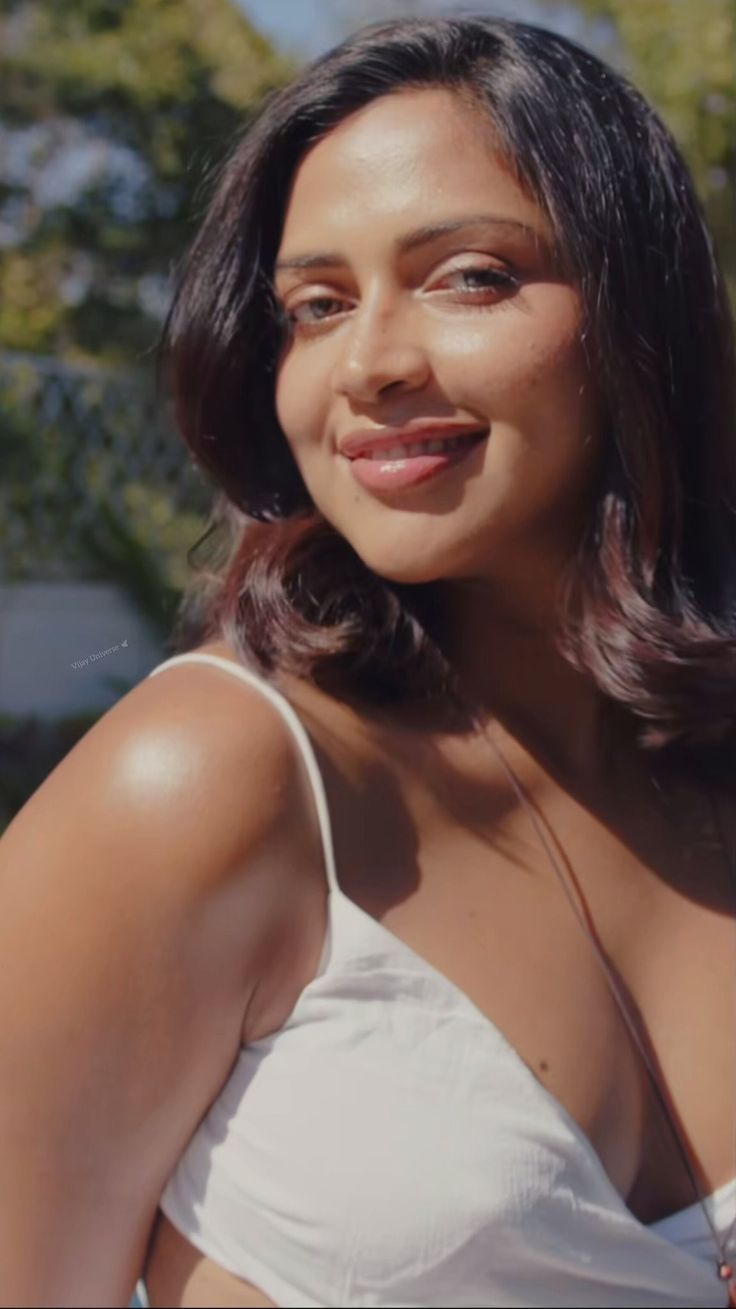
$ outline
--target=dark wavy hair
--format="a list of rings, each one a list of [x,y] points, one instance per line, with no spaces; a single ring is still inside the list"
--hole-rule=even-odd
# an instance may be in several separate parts
[[[181,266],[162,341],[161,371],[172,393],[178,426],[195,463],[217,484],[208,529],[188,557],[209,542],[210,556],[184,595],[176,641],[225,638],[264,675],[283,669],[373,704],[454,693],[453,670],[444,653],[434,584],[401,585],[373,573],[313,505],[278,422],[274,405],[274,367],[285,329],[273,291],[272,273],[292,177],[306,150],[352,113],[378,97],[406,88],[447,87],[488,119],[510,167],[550,220],[563,264],[583,298],[585,343],[599,382],[606,427],[602,472],[579,549],[559,598],[559,648],[571,664],[590,675],[604,694],[640,719],[639,742],[661,758],[681,756],[699,767],[731,745],[736,737],[736,411],[733,322],[713,243],[686,164],[661,120],[633,85],[575,42],[537,26],[480,15],[395,20],[369,24],[307,66],[293,82],[268,97],[221,167],[209,209]]]

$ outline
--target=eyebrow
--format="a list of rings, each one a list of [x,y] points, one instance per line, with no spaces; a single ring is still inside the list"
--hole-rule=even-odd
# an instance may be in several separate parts
[[[400,237],[395,244],[397,253],[404,254],[440,237],[465,228],[484,226],[521,231],[544,244],[544,236],[538,229],[518,220],[487,214],[476,214],[421,226]],[[324,251],[306,255],[299,255],[277,261],[274,267],[274,273],[290,270],[340,265],[346,262],[344,256],[334,251]]]

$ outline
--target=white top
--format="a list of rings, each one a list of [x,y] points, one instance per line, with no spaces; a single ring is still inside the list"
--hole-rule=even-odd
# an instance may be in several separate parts
[[[280,1030],[243,1048],[228,1080],[196,1129],[161,1196],[161,1210],[194,1246],[232,1273],[253,1283],[279,1306],[564,1306],[592,1309],[596,1306],[727,1306],[728,1292],[716,1274],[716,1246],[699,1203],[650,1226],[637,1220],[613,1185],[587,1136],[486,1015],[458,987],[344,894],[338,884],[325,790],[309,737],[288,700],[257,674],[218,656],[190,653],[165,660],[149,676],[185,661],[206,662],[262,690],[289,725],[308,769],[320,823],[328,885],[328,928],[319,967]],[[736,1177],[706,1201],[715,1227],[724,1235],[736,1213]]]

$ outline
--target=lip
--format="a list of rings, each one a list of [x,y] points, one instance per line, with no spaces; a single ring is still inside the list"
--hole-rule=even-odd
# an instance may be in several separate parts
[[[449,439],[457,436],[475,434],[488,434],[489,426],[480,424],[430,423],[416,421],[401,427],[362,429],[354,432],[340,442],[338,448],[339,453],[351,461],[363,454],[390,449],[398,445],[404,445],[432,439]]]
[[[364,489],[380,498],[387,495],[390,503],[394,503],[397,495],[413,494],[413,489],[448,472],[456,465],[468,461],[471,469],[478,466],[478,452],[486,443],[487,436],[481,432],[469,434],[476,438],[465,442],[458,447],[438,453],[428,453],[396,458],[366,457],[359,455],[346,461],[349,473]]]

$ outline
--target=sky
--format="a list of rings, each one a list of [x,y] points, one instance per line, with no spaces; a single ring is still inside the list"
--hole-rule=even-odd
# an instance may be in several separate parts
[[[478,0],[474,3],[461,0],[366,0],[361,3],[357,0],[233,0],[263,34],[269,37],[281,50],[305,61],[315,57],[337,43],[352,30],[366,22],[416,13],[421,14],[464,12],[469,14],[482,12],[514,17],[528,21],[541,23],[572,37],[582,37],[584,22],[572,3],[538,3],[534,0]]]
[[[263,34],[269,37],[284,51],[309,58],[313,58],[341,38],[333,11],[335,7],[326,0],[234,0],[237,5]]]

